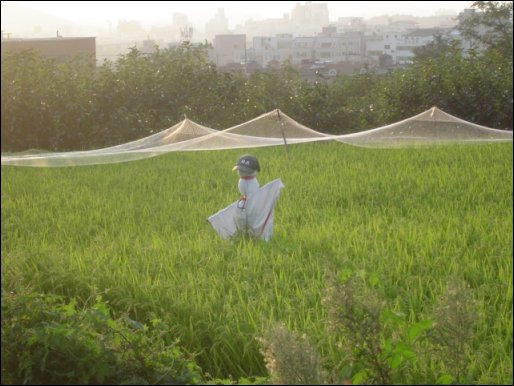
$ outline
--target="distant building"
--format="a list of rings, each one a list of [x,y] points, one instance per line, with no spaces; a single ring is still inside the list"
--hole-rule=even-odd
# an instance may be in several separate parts
[[[292,52],[293,38],[292,34],[279,34],[274,37],[253,37],[253,47],[249,51],[249,56],[250,60],[255,61],[265,68],[271,66],[271,64],[277,62],[282,63],[288,60],[292,59]]]
[[[219,8],[214,18],[208,21],[205,26],[205,36],[214,36],[218,34],[229,34],[228,21],[223,8]]]
[[[297,37],[293,39],[292,49],[292,53],[293,63],[297,64],[298,63],[315,60],[314,46],[316,39],[315,37]]]
[[[349,31],[342,33],[335,33],[337,27],[326,27],[321,34],[318,35],[314,44],[314,57],[316,60],[320,60],[332,62],[363,62],[365,59],[365,46],[364,33],[357,31]]]
[[[415,56],[414,52],[414,48],[424,46],[434,41],[434,36],[437,34],[443,34],[449,30],[437,28],[419,28],[405,33],[402,37],[402,41],[396,44],[395,61],[399,64],[411,64]]]
[[[136,20],[119,20],[118,22],[117,29],[117,33],[122,35],[135,37],[133,36],[140,36],[146,34],[145,30],[142,26],[140,21]]]
[[[407,65],[412,63],[414,58],[414,48],[423,46],[433,41],[435,34],[444,34],[449,30],[438,28],[423,29],[419,28],[407,32],[399,31],[391,31],[380,34],[375,34],[367,37],[366,48],[366,57],[372,61],[383,63],[391,63],[394,65]]]
[[[143,54],[149,55],[155,53],[157,50],[158,45],[155,40],[149,39],[145,39],[147,40],[143,40],[141,48],[139,48],[139,51]]]
[[[366,27],[363,17],[340,17],[335,24],[336,28],[337,28],[337,32],[356,31],[364,31]]]
[[[485,47],[481,41],[479,40],[464,38],[459,34],[456,38],[461,41],[461,46],[464,50],[466,55],[470,49],[475,49],[479,51],[484,51]],[[457,18],[460,24],[469,18],[473,17],[483,12],[478,12],[474,9],[466,9],[460,13]],[[480,36],[484,36],[489,30],[484,24],[479,23],[474,27],[474,31]],[[512,18],[509,23],[512,25]]]
[[[187,15],[180,13],[176,12],[172,14],[172,21],[168,31],[161,31],[163,32],[160,37],[166,39],[175,39],[179,40],[182,39],[182,32],[186,29],[192,28]]]
[[[32,49],[40,52],[43,56],[54,59],[59,63],[71,60],[77,57],[86,62],[90,62],[94,66],[96,62],[96,37],[90,37],[68,38],[62,37],[54,38],[17,39],[2,39],[1,44],[1,54],[3,55],[8,52],[17,53]]]
[[[312,1],[306,1],[304,5],[297,1],[295,8],[291,11],[291,21],[293,24],[304,25],[312,25],[321,26],[329,24],[329,14],[328,7],[326,3],[318,3],[314,4]]]
[[[267,67],[270,62],[274,60],[280,60],[278,57],[278,46],[276,37],[267,36],[263,37],[258,36],[253,38],[253,43],[252,47],[249,51],[249,58],[250,60],[258,63],[261,67]]]
[[[215,35],[213,49],[210,54],[212,55],[211,60],[218,66],[224,66],[236,64],[245,65],[247,61],[246,35],[242,34],[226,34],[222,35]]]
[[[262,20],[248,20],[244,23],[244,27],[239,28],[238,33],[244,33],[248,36],[252,37],[270,35],[275,35],[287,33],[285,31],[290,32],[293,28],[291,27],[290,18],[288,14],[284,12],[282,18],[277,18]]]

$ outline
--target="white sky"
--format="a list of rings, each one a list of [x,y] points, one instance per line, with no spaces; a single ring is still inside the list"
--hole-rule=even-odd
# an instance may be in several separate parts
[[[139,20],[146,22],[170,21],[173,12],[179,12],[187,15],[192,23],[204,23],[213,17],[216,13],[218,8],[224,8],[231,28],[249,19],[260,20],[268,18],[280,18],[285,13],[290,13],[297,1],[15,1],[1,1],[2,9],[10,3],[18,3],[57,16],[66,18],[72,21],[83,22],[99,22],[124,20]],[[434,16],[439,10],[448,10],[456,14],[471,5],[472,1],[326,1],[329,11],[330,21],[336,21],[338,17],[370,17],[382,15],[409,14],[415,16]],[[317,1],[313,3],[322,3],[322,1]]]

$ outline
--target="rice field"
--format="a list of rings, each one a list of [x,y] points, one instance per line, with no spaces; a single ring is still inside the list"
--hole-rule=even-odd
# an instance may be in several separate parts
[[[1,167],[2,292],[26,286],[41,292],[63,294],[86,302],[100,293],[118,312],[126,311],[143,323],[157,316],[172,325],[171,336],[180,338],[182,348],[197,353],[197,362],[208,374],[224,378],[267,374],[257,340],[274,322],[282,322],[290,329],[308,336],[330,365],[343,360],[334,335],[327,328],[327,313],[322,300],[333,276],[350,275],[361,276],[395,313],[403,313],[410,323],[429,318],[438,298],[444,295],[449,279],[468,284],[478,308],[472,348],[467,356],[469,377],[476,383],[507,383],[512,381],[513,171],[513,144],[509,143],[392,149],[365,149],[338,143],[289,146],[289,157],[282,147],[249,150],[261,161],[260,185],[279,177],[285,185],[276,207],[273,239],[268,243],[247,240],[227,241],[220,239],[205,218],[238,199],[237,178],[231,167],[245,150],[172,153],[150,159],[120,164],[63,168],[29,168]],[[426,363],[435,373],[444,371],[444,364]],[[421,373],[421,363],[411,373]]]

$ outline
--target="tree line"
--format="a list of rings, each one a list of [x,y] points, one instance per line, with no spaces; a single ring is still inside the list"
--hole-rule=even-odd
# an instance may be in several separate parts
[[[76,61],[58,64],[32,51],[15,54],[2,54],[1,63],[1,151],[21,151],[29,149],[62,150],[84,150],[119,144],[147,136],[167,128],[187,117],[201,124],[217,129],[225,129],[277,108],[312,129],[328,133],[340,134],[366,130],[407,118],[436,106],[451,114],[478,124],[501,129],[512,129],[513,104],[512,23],[510,18],[510,34],[487,35],[479,50],[471,50],[464,54],[458,46],[444,37],[439,37],[431,44],[416,51],[414,65],[382,74],[371,71],[351,76],[340,76],[331,83],[321,77],[315,82],[308,82],[287,62],[281,68],[249,74],[221,71],[207,59],[205,46],[193,46],[186,43],[174,50],[166,49],[147,55],[134,49],[114,62],[105,62],[98,68]],[[485,15],[492,13],[486,8],[491,2],[476,2],[475,7],[483,6]],[[463,34],[474,29],[461,22]],[[491,8],[496,12],[504,3]],[[507,41],[500,44],[502,37]]]

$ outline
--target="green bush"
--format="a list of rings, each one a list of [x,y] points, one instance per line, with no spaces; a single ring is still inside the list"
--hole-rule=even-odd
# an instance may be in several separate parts
[[[2,297],[1,364],[2,368],[1,379],[2,384],[193,384],[201,382],[201,373],[199,367],[181,351],[176,342],[167,344],[161,336],[167,328],[160,320],[154,320],[151,327],[138,323],[124,315],[116,319],[111,318],[107,303],[98,298],[92,307],[79,309],[74,299],[66,303],[62,297],[54,295],[43,295],[32,293],[3,293]]]

